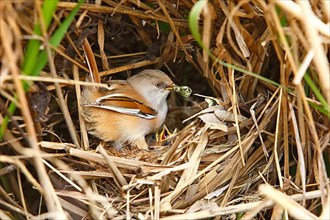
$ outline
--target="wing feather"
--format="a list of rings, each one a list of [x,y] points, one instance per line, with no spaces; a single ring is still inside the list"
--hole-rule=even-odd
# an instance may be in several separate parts
[[[114,94],[108,94],[101,97],[96,100],[95,103],[84,104],[84,106],[88,106],[117,112],[132,115],[139,117],[148,119],[152,119],[156,117],[157,113],[154,109],[146,105],[135,99],[124,96],[121,94],[116,93]]]

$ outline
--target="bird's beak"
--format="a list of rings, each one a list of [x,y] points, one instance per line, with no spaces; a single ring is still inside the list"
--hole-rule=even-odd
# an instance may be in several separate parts
[[[171,84],[166,87],[166,90],[172,91],[173,90],[177,87],[177,85],[173,83]]]

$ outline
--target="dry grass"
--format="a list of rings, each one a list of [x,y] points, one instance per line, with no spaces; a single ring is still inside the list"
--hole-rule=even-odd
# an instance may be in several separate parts
[[[51,35],[77,3],[61,1],[50,26],[40,37],[33,34],[34,23],[40,20],[40,1],[22,1],[0,1],[0,100],[1,122],[9,115],[9,124],[0,143],[0,219],[7,219],[188,219],[327,219],[330,215],[329,173],[330,169],[330,72],[329,68],[330,46],[330,3],[326,1],[265,1],[261,0],[231,1],[217,1],[204,5],[200,21],[201,39],[205,47],[201,49],[189,32],[188,15],[195,1],[138,1],[134,0],[118,1],[107,0],[83,3],[74,22],[58,48],[49,45],[46,36]],[[163,144],[156,143],[148,153],[130,147],[117,151],[88,135],[80,113],[81,85],[91,84],[83,81],[88,70],[85,60],[84,49],[90,59],[94,59],[103,82],[110,77],[121,78],[144,68],[161,68],[169,74],[177,84],[188,85],[198,94],[185,101],[173,94],[169,99],[170,112],[166,124],[173,132]],[[30,38],[40,39],[48,53],[48,64],[38,77],[23,75],[21,68],[27,43]],[[34,82],[28,93],[23,90],[22,80]],[[18,108],[13,115],[8,113],[9,102],[15,102]],[[303,76],[307,71],[310,79]],[[273,81],[264,81],[259,76]],[[209,57],[210,50],[214,58]]]

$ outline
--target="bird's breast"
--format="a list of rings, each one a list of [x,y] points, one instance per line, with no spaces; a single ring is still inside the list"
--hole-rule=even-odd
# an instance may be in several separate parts
[[[168,110],[168,107],[166,101],[162,103],[159,108],[156,121],[154,130],[157,130],[164,122],[166,118]]]

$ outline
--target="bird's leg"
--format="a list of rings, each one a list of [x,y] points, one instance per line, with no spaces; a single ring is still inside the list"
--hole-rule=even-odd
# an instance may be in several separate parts
[[[141,150],[148,150],[149,147],[145,140],[144,136],[143,138],[141,138],[135,141],[133,144],[135,144],[137,147],[138,148]]]

